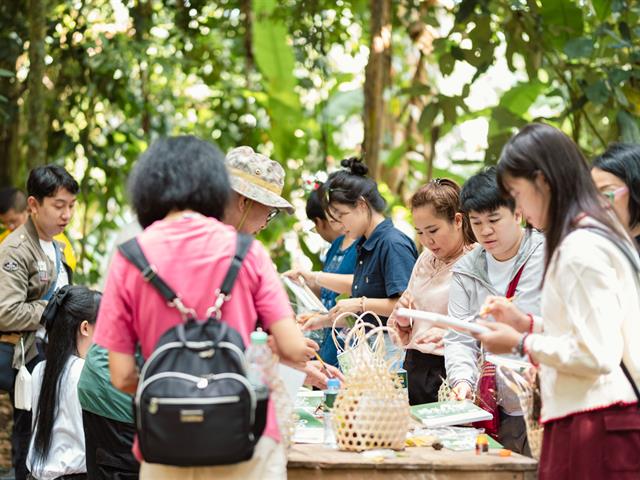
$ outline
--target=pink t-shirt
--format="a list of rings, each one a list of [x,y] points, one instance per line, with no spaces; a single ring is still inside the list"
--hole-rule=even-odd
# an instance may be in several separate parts
[[[184,305],[195,310],[198,318],[203,319],[215,300],[215,290],[220,287],[235,252],[237,232],[233,228],[214,219],[195,214],[187,214],[176,219],[155,222],[137,237],[148,262],[157,268],[158,273],[183,301]],[[144,359],[151,355],[159,338],[168,330],[183,322],[179,312],[170,306],[151,285],[144,281],[139,270],[117,252],[109,270],[93,340],[108,350],[133,355],[139,342]],[[265,330],[279,320],[294,316],[286,293],[265,248],[258,242],[254,242],[244,261],[231,294],[231,299],[222,306],[222,319],[239,332],[246,345],[259,317]],[[279,441],[279,434],[273,409],[270,403],[264,435]],[[137,444],[133,450],[140,459]]]

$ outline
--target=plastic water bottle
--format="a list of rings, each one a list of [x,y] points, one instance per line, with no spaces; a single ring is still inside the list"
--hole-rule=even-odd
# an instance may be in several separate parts
[[[324,401],[326,409],[324,415],[324,444],[331,448],[337,448],[337,444],[335,432],[333,424],[333,407],[340,388],[340,381],[335,378],[330,378],[327,383],[327,388],[324,392]]]
[[[247,378],[253,387],[258,400],[268,397],[268,377],[267,370],[271,362],[272,357],[272,353],[267,343],[268,334],[259,328],[250,334],[250,344],[245,352],[245,356],[248,366]]]

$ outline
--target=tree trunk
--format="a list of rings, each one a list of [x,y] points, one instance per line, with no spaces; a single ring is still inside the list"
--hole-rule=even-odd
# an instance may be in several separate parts
[[[377,179],[379,175],[379,161],[382,135],[385,117],[384,113],[385,109],[384,92],[390,81],[391,57],[391,0],[370,0],[370,52],[368,62],[365,70],[364,103],[364,130],[363,155],[372,177]]]
[[[46,92],[43,82],[45,67],[44,59],[45,55],[45,22],[46,0],[29,0],[28,22],[29,26],[29,57],[30,65],[28,79],[28,95],[26,108],[27,116],[27,126],[28,164],[30,168],[46,163],[47,122],[45,112],[45,100]]]

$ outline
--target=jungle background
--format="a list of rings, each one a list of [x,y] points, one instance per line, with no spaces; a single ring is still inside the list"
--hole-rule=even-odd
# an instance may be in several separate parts
[[[281,163],[287,171],[285,194],[300,206],[313,181],[338,166],[341,158],[361,154],[388,198],[392,211],[401,215],[410,192],[433,176],[450,176],[460,181],[482,165],[496,163],[502,145],[519,126],[536,119],[558,125],[578,142],[588,157],[600,152],[612,141],[640,142],[640,4],[631,0],[111,0],[8,0],[0,2],[0,185],[24,186],[28,169],[53,161],[69,169],[81,185],[77,212],[70,232],[79,261],[76,280],[96,285],[111,237],[127,218],[126,178],[138,155],[158,136],[191,133],[214,142],[224,151],[239,145],[249,145]],[[281,269],[290,265],[294,243],[315,262],[317,238],[292,217],[280,216],[260,236]]]

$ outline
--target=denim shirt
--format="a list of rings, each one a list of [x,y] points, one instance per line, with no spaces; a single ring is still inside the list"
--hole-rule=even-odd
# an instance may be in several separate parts
[[[333,241],[327,253],[323,268],[323,272],[343,274],[353,274],[356,261],[358,240],[354,242],[344,250],[340,249],[344,240],[344,235]],[[337,356],[337,349],[331,334],[331,328],[325,328],[322,333],[323,335],[319,354],[324,362],[338,367]],[[329,289],[321,288],[321,300],[326,309],[330,309],[334,307],[336,303],[336,299],[340,294]]]

